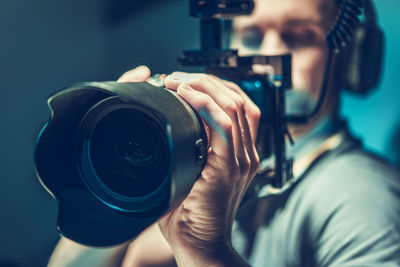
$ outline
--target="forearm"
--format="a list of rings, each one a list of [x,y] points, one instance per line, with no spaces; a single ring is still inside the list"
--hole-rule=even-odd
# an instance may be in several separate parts
[[[153,224],[152,226],[147,229],[138,237],[131,243],[127,249],[121,267],[131,267],[150,266],[155,267],[160,266],[164,267],[171,266],[176,266],[173,253],[168,243],[165,239],[161,233],[159,228],[157,224]]]
[[[120,266],[122,258],[128,244],[120,245],[115,247],[107,248],[93,248],[81,245],[65,238],[62,238],[57,245],[48,263],[48,267],[69,267],[82,266],[105,267],[109,267]]]

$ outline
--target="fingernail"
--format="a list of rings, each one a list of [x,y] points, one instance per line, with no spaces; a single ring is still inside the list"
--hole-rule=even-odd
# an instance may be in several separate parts
[[[171,78],[175,80],[182,80],[187,79],[189,78],[189,74],[183,73],[173,73],[172,75],[171,73]]]
[[[140,66],[139,66],[135,68],[135,72],[138,72],[143,73],[147,72],[147,68],[148,69],[146,66],[142,65]]]
[[[179,76],[178,78],[175,74],[171,74],[169,77],[173,80],[179,80]]]

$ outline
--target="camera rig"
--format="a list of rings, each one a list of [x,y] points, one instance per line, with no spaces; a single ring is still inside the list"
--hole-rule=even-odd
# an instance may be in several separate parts
[[[184,51],[178,60],[179,65],[185,67],[205,67],[205,73],[213,74],[237,83],[243,90],[257,105],[261,111],[261,116],[256,147],[261,160],[268,158],[273,158],[274,164],[273,170],[265,171],[262,175],[267,178],[265,182],[269,183],[275,188],[281,188],[292,179],[292,161],[286,158],[285,147],[285,139],[286,135],[291,140],[287,127],[287,122],[285,110],[285,91],[291,88],[291,55],[265,56],[260,55],[248,56],[239,56],[237,50],[223,48],[223,27],[224,19],[240,15],[250,15],[254,8],[254,2],[249,0],[190,0],[190,16],[200,19],[201,50]]]

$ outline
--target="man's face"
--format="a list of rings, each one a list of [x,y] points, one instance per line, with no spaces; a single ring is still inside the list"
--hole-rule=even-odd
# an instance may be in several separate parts
[[[292,54],[292,80],[294,89],[300,89],[309,91],[315,99],[318,97],[323,77],[327,54],[326,35],[334,19],[336,12],[334,0],[255,0],[255,8],[251,16],[245,16],[235,19],[234,24],[234,29],[235,33],[232,42],[232,47],[239,49],[239,55],[259,54],[266,55],[276,55],[290,53]]]

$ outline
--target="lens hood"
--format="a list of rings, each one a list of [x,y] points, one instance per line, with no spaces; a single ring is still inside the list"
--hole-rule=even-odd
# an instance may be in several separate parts
[[[181,203],[188,193],[199,175],[205,163],[207,147],[207,137],[201,120],[193,109],[173,91],[146,83],[89,82],[76,84],[51,95],[47,101],[52,115],[38,136],[34,153],[35,168],[40,181],[47,190],[57,201],[59,207],[57,223],[58,230],[62,235],[79,243],[91,246],[109,246],[119,244],[132,239],[167,212]]]

